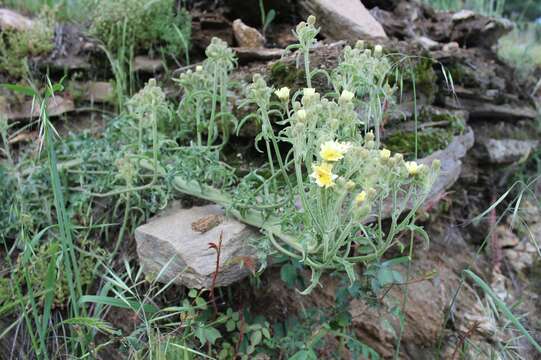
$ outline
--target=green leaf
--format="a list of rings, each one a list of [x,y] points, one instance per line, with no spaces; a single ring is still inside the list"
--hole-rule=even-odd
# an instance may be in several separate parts
[[[256,346],[261,343],[262,338],[262,334],[260,330],[253,332],[250,337],[250,341],[251,345],[255,347]]]
[[[1,84],[1,86],[11,91],[26,95],[31,96],[33,97],[38,95],[34,90],[34,89],[28,86],[23,86],[15,84]]]
[[[160,309],[155,306],[151,304],[141,304],[135,301],[129,300],[122,300],[117,298],[113,298],[105,296],[91,295],[85,295],[80,298],[79,302],[80,304],[89,303],[94,303],[116,307],[120,308],[129,309],[137,312],[142,308],[144,312],[148,314],[152,314],[157,313]]]
[[[202,327],[204,326],[197,328],[195,332],[196,337],[197,337],[202,345],[205,345],[207,342],[213,345],[216,341],[217,339],[222,337],[220,332],[216,329],[212,327]]]
[[[281,267],[280,273],[281,279],[287,286],[291,288],[294,287],[297,279],[297,272],[295,268],[291,263],[287,263]]]
[[[229,332],[231,332],[235,330],[236,326],[236,322],[233,320],[231,319],[227,321],[226,326],[226,330]]]
[[[296,353],[291,357],[290,356],[289,360],[317,360],[317,357],[313,350],[309,349],[310,350],[302,350]]]
[[[514,315],[504,302],[493,292],[490,286],[486,283],[479,277],[470,270],[465,270],[464,273],[474,280],[478,285],[482,288],[486,295],[490,296],[502,313],[507,317],[510,322],[512,322],[519,332],[521,332],[537,351],[541,354],[541,345],[537,342],[520,322],[518,318]]]

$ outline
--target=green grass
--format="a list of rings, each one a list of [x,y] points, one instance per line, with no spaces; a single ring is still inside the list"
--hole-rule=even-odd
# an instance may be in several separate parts
[[[518,75],[523,79],[530,77],[536,69],[541,67],[541,25],[537,25],[532,23],[520,24],[509,34],[500,39],[498,47],[498,56],[515,68]]]

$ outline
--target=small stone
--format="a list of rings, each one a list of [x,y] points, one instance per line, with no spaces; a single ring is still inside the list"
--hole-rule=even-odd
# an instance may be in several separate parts
[[[501,299],[499,300],[505,301],[509,298],[509,294],[506,287],[506,280],[505,276],[498,271],[497,271],[493,273],[492,284],[491,282],[491,287],[496,295]]]
[[[216,266],[216,250],[208,247],[210,243],[218,245],[222,235],[222,243],[220,251],[220,269],[215,286],[226,286],[242,279],[250,273],[250,262],[253,266],[256,251],[248,245],[248,240],[258,236],[258,231],[247,225],[226,216],[221,207],[217,205],[208,205],[186,209],[174,206],[160,216],[152,219],[147,223],[137,228],[135,234],[139,259],[145,273],[151,277],[161,275],[157,281],[164,283],[172,281],[176,284],[196,288],[211,288]]]
[[[475,17],[475,12],[468,10],[463,9],[453,14],[451,18],[453,22],[457,22],[469,19]]]
[[[494,139],[487,139],[484,143],[488,156],[489,161],[494,164],[508,164],[525,159],[530,155],[531,151],[537,147],[539,142],[535,140],[525,140],[503,139],[498,140]]]
[[[522,220],[529,225],[533,225],[536,224],[541,225],[541,208],[528,200],[523,200],[520,205],[519,215]]]
[[[133,68],[135,72],[154,73],[161,71],[163,69],[164,65],[162,61],[158,59],[152,59],[148,57],[144,56],[135,56],[134,61]]]
[[[263,35],[259,31],[252,27],[246,25],[240,19],[236,19],[232,24],[234,36],[237,42],[240,47],[251,48],[263,48],[265,43],[265,39]]]
[[[442,45],[438,42],[432,39],[425,36],[421,36],[417,38],[416,37],[416,42],[420,44],[424,49],[429,50],[435,50],[440,49]]]
[[[537,250],[529,241],[521,241],[516,247],[509,249],[504,249],[504,255],[506,259],[510,264],[516,272],[522,272],[532,266],[535,260],[538,255]]]
[[[459,49],[460,47],[461,46],[457,43],[459,42],[451,42],[444,44],[442,50],[446,52],[453,52]]]
[[[499,225],[495,230],[494,235],[497,239],[499,248],[510,248],[514,247],[518,245],[520,241],[518,237],[510,230],[508,226],[503,225]]]
[[[33,21],[30,19],[16,12],[12,11],[8,9],[0,9],[0,30],[7,30],[26,31],[30,29],[33,25]]]

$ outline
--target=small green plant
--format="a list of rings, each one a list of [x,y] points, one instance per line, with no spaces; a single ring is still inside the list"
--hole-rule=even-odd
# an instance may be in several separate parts
[[[529,24],[520,24],[510,33],[500,39],[498,47],[498,56],[516,68],[517,75],[522,79],[526,79],[534,74],[535,70],[541,67],[541,26],[536,24]]]
[[[193,73],[190,69],[180,76],[177,82],[184,91],[184,96],[179,105],[177,113],[180,119],[178,128],[180,134],[195,133],[197,146],[213,146],[221,134],[222,147],[228,142],[231,131],[236,127],[236,119],[233,115],[229,106],[228,93],[231,87],[230,73],[236,65],[237,60],[233,51],[224,41],[214,37],[205,52],[207,58],[202,65],[198,65]],[[206,132],[207,138],[204,142],[203,137]]]
[[[323,98],[310,86],[312,77],[324,71],[310,69],[309,53],[319,29],[315,28],[315,18],[310,17],[307,22],[298,25],[296,31],[300,43],[294,46],[303,56],[307,88],[294,94],[290,103],[290,90],[286,88],[276,90],[268,86],[261,76],[256,75],[248,89],[247,99],[240,106],[257,106],[257,112],[248,116],[261,122],[261,131],[256,140],[264,142],[270,174],[255,191],[232,196],[222,190],[205,187],[190,179],[175,178],[177,190],[216,202],[227,207],[231,213],[243,221],[261,228],[277,251],[298,260],[311,269],[313,278],[305,293],[309,292],[317,285],[322,272],[329,270],[344,270],[352,282],[356,279],[354,265],[360,263],[367,264],[378,260],[391,248],[398,245],[398,234],[408,231],[427,236],[420,227],[415,225],[415,211],[423,203],[438,170],[437,162],[432,168],[412,162],[405,162],[401,154],[392,155],[388,149],[380,149],[379,138],[367,130],[364,138],[358,133],[371,127],[377,128],[384,115],[384,103],[392,93],[384,77],[389,68],[384,61],[381,47],[376,48],[373,54],[360,49],[354,56],[362,56],[371,71],[362,78],[356,66],[348,69],[348,58],[337,68],[341,71],[334,76],[336,86],[341,93],[330,98]],[[360,118],[355,110],[355,93],[366,97],[379,111]],[[384,233],[382,226],[384,208],[390,209],[388,216],[392,219],[391,229]],[[285,128],[276,135],[271,122],[271,115]],[[291,149],[285,157],[281,154],[280,143],[288,144]],[[376,219],[374,225],[368,225],[369,219]],[[278,104],[273,101],[273,93],[279,99]]]
[[[190,39],[191,24],[190,17],[184,9],[180,9],[175,13],[174,0],[158,0],[154,1],[134,0],[111,1],[105,0],[91,0],[88,5],[92,13],[92,19],[89,32],[104,43],[108,49],[113,50],[125,47],[136,52],[143,50],[163,50],[165,54],[180,55],[182,51],[186,51],[186,39]]]
[[[50,52],[54,46],[53,39],[54,33],[53,20],[50,12],[44,11],[39,18],[35,19],[30,28],[26,30],[3,30],[0,36],[0,68],[5,71],[14,78],[20,78],[25,76],[29,71],[29,62],[30,58]]]
[[[274,9],[271,9],[267,12],[265,11],[264,2],[263,0],[259,0],[259,7],[261,18],[262,32],[264,36],[265,34],[267,29],[275,18],[276,17],[276,13]]]

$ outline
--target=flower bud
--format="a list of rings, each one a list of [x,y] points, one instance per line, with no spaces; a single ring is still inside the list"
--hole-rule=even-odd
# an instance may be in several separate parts
[[[343,90],[340,96],[339,101],[339,102],[344,103],[346,103],[351,102],[351,101],[354,97],[354,93],[347,90]]]
[[[365,48],[365,44],[364,40],[358,40],[355,45],[355,48],[358,49],[363,50]]]
[[[296,112],[296,114],[297,118],[301,121],[304,121],[306,119],[307,115],[306,111],[303,109],[301,109]]]
[[[196,72],[200,72],[203,71],[203,66],[201,65],[197,65],[195,69]]]
[[[355,198],[355,202],[357,206],[359,206],[363,204],[366,200],[368,195],[366,191],[362,190]]]
[[[435,171],[439,171],[441,167],[441,161],[438,159],[434,159],[432,163],[432,167]]]
[[[303,97],[305,98],[309,98],[313,97],[316,93],[314,88],[304,88],[303,93]]]
[[[365,141],[364,147],[369,150],[373,149],[375,146],[375,142],[372,140],[368,140],[370,141]]]
[[[352,180],[350,180],[346,182],[345,186],[348,191],[350,191],[354,189],[356,185]]]
[[[391,153],[388,149],[384,149],[380,150],[380,159],[384,161],[388,161],[390,159]]]
[[[374,47],[374,55],[375,57],[379,57],[381,56],[383,52],[383,47],[379,44]]]
[[[307,21],[308,25],[313,26],[315,25],[316,21],[316,17],[314,15],[310,15],[307,19]]]
[[[279,99],[285,102],[288,101],[290,93],[290,89],[287,87],[283,87],[274,92]]]
[[[375,138],[374,134],[372,133],[374,132],[370,132],[366,133],[364,138],[365,142],[369,141],[373,141]]]

